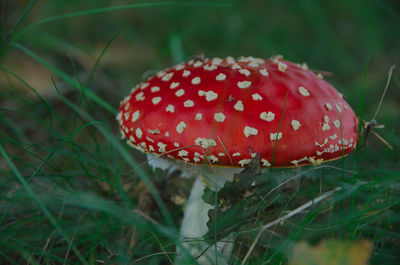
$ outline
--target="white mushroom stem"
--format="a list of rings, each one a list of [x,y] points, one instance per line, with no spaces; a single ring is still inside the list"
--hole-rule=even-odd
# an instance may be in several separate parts
[[[182,244],[190,253],[194,257],[198,257],[197,262],[202,265],[220,264],[219,265],[229,264],[229,261],[233,247],[234,239],[234,235],[232,234],[228,235],[225,239],[215,245],[211,246],[203,240],[203,236],[208,232],[207,222],[209,221],[208,211],[215,208],[214,206],[204,202],[202,198],[205,188],[207,187],[214,191],[219,191],[227,181],[231,182],[233,179],[233,175],[242,169],[220,168],[199,167],[202,176],[197,177],[194,183],[187,203],[180,231]],[[177,252],[178,254],[174,264],[185,264],[184,257],[182,256],[182,252],[178,247]]]
[[[201,265],[225,265],[229,264],[229,260],[233,249],[235,235],[231,234],[216,244],[211,246],[204,240],[203,236],[207,234],[208,230],[207,224],[209,220],[208,211],[215,207],[205,202],[202,197],[206,187],[216,192],[223,188],[226,182],[232,182],[234,174],[242,171],[242,168],[229,168],[219,167],[195,166],[184,163],[174,162],[159,157],[154,155],[148,154],[148,162],[150,166],[164,170],[173,170],[177,168],[182,170],[182,175],[186,177],[196,177],[190,193],[186,206],[183,219],[180,230],[181,245],[195,258],[198,257],[197,262]],[[176,265],[187,264],[187,261],[184,256],[182,249],[177,246],[177,254],[175,262]]]

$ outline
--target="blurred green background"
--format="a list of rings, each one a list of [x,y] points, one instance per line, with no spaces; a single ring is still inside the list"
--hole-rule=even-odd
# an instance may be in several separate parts
[[[173,203],[171,188],[163,189],[170,181],[183,197],[188,194],[187,181],[165,180],[160,172],[154,174],[142,163],[144,174],[130,168],[134,165],[125,161],[120,148],[106,137],[120,138],[114,110],[134,85],[153,73],[200,54],[207,57],[248,56],[266,58],[279,54],[294,62],[306,62],[311,69],[330,72],[325,78],[341,92],[359,116],[368,121],[374,116],[387,80],[387,73],[391,65],[397,65],[377,119],[385,128],[377,131],[396,149],[392,151],[374,137],[369,137],[368,146],[346,160],[346,169],[359,171],[357,178],[375,183],[352,199],[340,201],[342,209],[349,210],[349,226],[327,232],[309,233],[303,239],[315,242],[327,235],[353,239],[364,238],[374,239],[373,264],[398,264],[399,227],[398,186],[400,136],[400,0],[321,0],[178,1],[68,0],[1,0],[0,5],[1,30],[0,65],[0,145],[4,151],[0,160],[0,210],[1,264],[53,264],[57,263],[80,264],[79,252],[93,265],[99,260],[109,264],[169,264],[169,258],[153,253],[174,252],[174,244],[163,230],[139,222],[134,224],[144,229],[140,232],[131,229],[136,217],[125,216],[124,210],[136,207],[152,220],[168,226],[144,182],[143,174],[151,177],[175,224],[179,225],[182,209]],[[275,247],[272,255],[262,243],[252,262],[257,265],[257,258],[269,256],[269,264],[283,264],[287,253],[282,246]],[[105,128],[106,133],[100,133],[80,111],[86,112]],[[235,253],[240,261],[251,242],[246,241]],[[364,222],[357,218],[376,210],[379,217]],[[143,156],[126,147],[129,153],[141,163]],[[327,183],[338,177],[330,171],[326,177]],[[307,191],[299,196],[304,200],[313,194]],[[64,99],[76,104],[80,110],[73,109]],[[278,213],[299,204],[279,208]],[[94,99],[93,94],[107,102],[112,110],[104,102]],[[16,172],[26,179],[27,189]],[[296,234],[295,240],[303,237]]]
[[[152,1],[107,1],[91,0],[85,1],[69,0],[37,1],[16,32],[41,19],[64,14],[115,6],[144,3],[137,8],[79,16],[51,21],[35,26],[24,32],[17,41],[68,73],[74,73],[67,56],[72,57],[81,75],[87,73],[104,47],[117,33],[121,33],[110,47],[101,61],[99,74],[103,80],[97,79],[91,88],[106,96],[113,107],[129,91],[129,87],[138,82],[146,71],[162,69],[202,53],[207,57],[245,56],[268,57],[281,53],[286,59],[298,62],[306,62],[311,68],[332,72],[333,76],[328,78],[348,99],[357,112],[362,90],[366,89],[366,119],[372,116],[384,87],[390,65],[399,63],[400,35],[399,0],[357,0],[319,1],[315,0],[275,1],[179,1],[175,2],[161,1],[162,6],[154,6]],[[40,89],[53,90],[48,73],[20,51],[11,48],[1,61]],[[398,76],[396,72],[379,117],[379,122],[393,124],[399,123],[399,104]],[[31,1],[5,1],[3,3],[3,39]]]

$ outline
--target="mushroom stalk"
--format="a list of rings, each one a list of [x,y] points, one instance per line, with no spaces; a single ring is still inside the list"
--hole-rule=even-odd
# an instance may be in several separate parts
[[[206,242],[204,241],[203,237],[208,231],[207,223],[209,220],[208,212],[215,207],[205,202],[202,198],[205,188],[207,187],[214,191],[219,191],[227,181],[232,181],[234,173],[238,172],[238,169],[216,168],[200,167],[201,175],[196,178],[191,191],[184,214],[180,232],[182,242],[182,246],[186,248],[192,256],[197,258],[198,263],[202,265],[220,264],[221,265],[228,264],[231,254],[233,248],[234,236],[233,234],[228,235],[225,239],[211,246]],[[181,251],[178,247],[177,252],[178,254],[174,264],[184,264],[184,258],[181,253]]]

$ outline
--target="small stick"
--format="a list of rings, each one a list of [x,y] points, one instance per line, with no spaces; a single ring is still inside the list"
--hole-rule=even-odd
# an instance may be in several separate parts
[[[328,197],[332,195],[336,192],[342,189],[341,187],[338,187],[330,191],[324,193],[318,197],[314,199],[309,201],[301,206],[291,211],[287,214],[269,223],[264,225],[259,228],[259,231],[251,246],[247,252],[241,264],[244,265],[252,252],[260,237],[263,231],[264,231],[270,227],[280,223],[285,220],[289,218],[318,203]]]
[[[384,97],[386,93],[392,76],[393,71],[395,67],[395,65],[392,65],[389,70],[388,73],[388,77],[384,91],[382,95],[377,109],[372,119],[372,120],[376,120],[375,119],[380,109],[383,102]]]

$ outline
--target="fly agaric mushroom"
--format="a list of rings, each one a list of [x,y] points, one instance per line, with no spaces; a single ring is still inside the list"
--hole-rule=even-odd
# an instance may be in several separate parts
[[[161,157],[176,164],[190,164],[197,168],[214,190],[219,190],[225,181],[230,180],[233,174],[248,164],[257,152],[260,156],[261,167],[295,167],[337,159],[351,152],[356,147],[358,120],[352,109],[334,87],[306,67],[284,60],[280,55],[266,60],[252,57],[242,57],[235,59],[231,57],[196,60],[191,60],[160,72],[133,88],[130,94],[122,101],[117,118],[123,137],[127,138],[128,144],[146,153]],[[201,199],[205,185],[198,177],[193,187],[184,216],[181,232],[184,237],[202,237],[207,231],[206,224],[208,220],[207,212],[212,206],[206,205]]]

